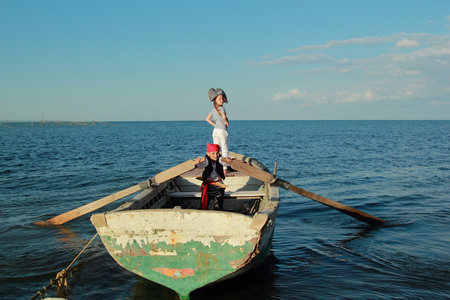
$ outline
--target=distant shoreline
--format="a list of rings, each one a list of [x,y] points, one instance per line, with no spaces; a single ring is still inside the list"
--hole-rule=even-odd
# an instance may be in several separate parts
[[[132,123],[157,122],[204,122],[204,120],[158,120],[134,121],[130,120],[124,121],[98,121],[94,120],[90,121],[82,121],[42,120],[38,121],[20,120],[0,120],[0,126],[19,125],[25,125],[42,127],[49,126],[84,126],[107,125],[117,125],[117,123],[127,123],[134,122]],[[450,121],[450,119],[446,120],[447,119],[384,119],[362,120],[353,119],[349,120],[232,120],[232,122],[264,122],[268,121],[273,122],[351,122],[355,121],[360,122],[397,121],[397,122],[408,121]]]

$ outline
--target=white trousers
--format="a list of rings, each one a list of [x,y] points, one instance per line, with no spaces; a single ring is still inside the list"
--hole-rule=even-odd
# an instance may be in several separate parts
[[[220,129],[214,129],[213,132],[212,137],[213,135],[213,143],[216,144],[220,145],[222,153],[222,157],[229,157],[228,144],[228,133],[226,130]]]

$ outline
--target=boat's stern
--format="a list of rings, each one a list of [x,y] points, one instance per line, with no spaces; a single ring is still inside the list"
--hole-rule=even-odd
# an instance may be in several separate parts
[[[229,277],[251,262],[252,258],[256,256],[260,249],[262,227],[265,228],[269,219],[267,215],[259,214],[253,217],[229,212],[191,210],[186,209],[160,209],[152,210],[119,211],[92,215],[91,221],[96,228],[107,250],[118,263],[125,268],[143,277],[175,290],[182,297],[187,297],[191,291],[224,278]]]

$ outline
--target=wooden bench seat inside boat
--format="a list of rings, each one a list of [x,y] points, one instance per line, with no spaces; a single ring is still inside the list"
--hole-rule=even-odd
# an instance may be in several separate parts
[[[264,192],[260,191],[234,191],[232,192],[225,192],[224,198],[248,199],[257,198],[265,196]],[[170,194],[171,199],[172,198],[199,198],[201,197],[201,193],[200,191],[198,192],[175,192]]]
[[[256,207],[259,206],[260,201],[261,197],[265,196],[264,192],[260,191],[233,191],[231,192],[225,192],[224,198],[224,211],[240,213],[247,215],[252,215],[256,211]],[[174,192],[167,195],[172,201],[168,202],[175,207],[180,207],[183,209],[197,209],[200,207],[201,197],[201,192],[200,191],[196,192]]]

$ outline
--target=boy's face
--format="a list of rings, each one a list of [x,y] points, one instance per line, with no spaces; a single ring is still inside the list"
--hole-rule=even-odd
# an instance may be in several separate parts
[[[217,161],[219,157],[219,151],[214,151],[212,152],[207,152],[207,156],[213,161]]]

